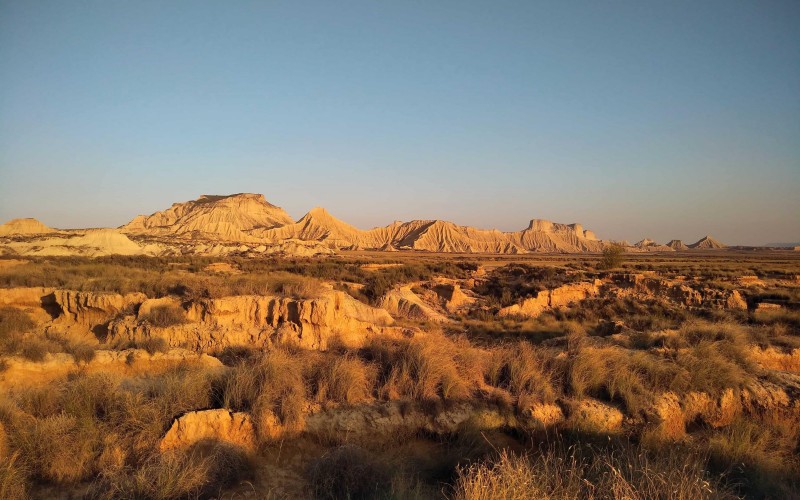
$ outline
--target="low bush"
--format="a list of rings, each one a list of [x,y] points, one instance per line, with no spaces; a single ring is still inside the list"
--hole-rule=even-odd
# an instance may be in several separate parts
[[[247,459],[239,449],[221,444],[208,445],[199,443],[188,450],[179,450],[153,454],[139,467],[134,469],[124,468],[103,471],[96,482],[90,488],[87,497],[100,500],[123,499],[133,500],[143,498],[158,500],[174,500],[182,498],[217,498],[221,492],[240,478],[249,476],[251,468]]]

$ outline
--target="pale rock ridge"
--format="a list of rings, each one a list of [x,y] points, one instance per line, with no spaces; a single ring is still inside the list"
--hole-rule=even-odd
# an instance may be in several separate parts
[[[660,244],[653,240],[646,238],[634,244],[633,247],[638,250],[651,252],[656,251],[662,251],[671,252],[676,250],[668,245],[664,245]]]
[[[255,241],[247,232],[257,228],[271,228],[293,223],[291,217],[281,208],[267,202],[263,195],[243,193],[227,196],[204,195],[196,200],[175,204],[169,209],[146,216],[139,216],[120,228],[124,232],[157,236],[176,236],[184,238],[198,238],[228,241]]]
[[[362,230],[335,218],[323,208],[314,208],[296,222],[281,208],[271,204],[260,194],[241,193],[227,196],[204,195],[195,200],[174,204],[168,209],[151,214],[138,216],[117,230],[77,230],[46,237],[52,230],[32,219],[16,220],[0,227],[0,236],[25,233],[33,238],[27,242],[16,239],[3,242],[2,251],[13,254],[50,256],[61,255],[82,255],[90,257],[115,254],[128,255],[176,255],[193,254],[217,256],[230,255],[287,255],[306,256],[325,255],[344,249],[358,250],[362,249],[388,251],[409,250],[436,252],[521,254],[531,252],[555,252],[562,253],[599,252],[609,244],[579,224],[562,224],[540,219],[532,219],[526,229],[510,232],[461,226],[448,221],[428,220],[396,221],[384,227]],[[622,244],[633,251],[672,251],[685,249],[682,244],[659,245],[646,239],[633,246],[626,242]],[[699,249],[724,248],[720,243],[707,236],[690,247]],[[124,236],[132,235],[135,241]]]
[[[564,225],[536,219],[532,220],[528,228],[522,231],[506,233],[496,230],[487,230],[457,225],[451,222],[438,220],[416,220],[408,222],[394,222],[387,226],[364,231],[338,220],[322,208],[315,208],[294,224],[272,229],[254,231],[253,235],[273,242],[288,238],[313,239],[325,242],[336,248],[352,249],[415,250],[438,252],[469,253],[493,253],[516,254],[534,251],[571,252],[590,251],[600,251],[604,245],[590,232],[585,232],[580,224]]]
[[[683,240],[674,239],[665,244],[669,247],[677,251],[686,250],[690,248],[681,241]]]
[[[34,218],[23,218],[19,219],[14,219],[0,225],[0,236],[21,235],[44,234],[57,232],[56,230],[49,227]]]
[[[630,297],[641,299],[664,298],[689,308],[698,307],[717,309],[734,309],[747,310],[747,302],[738,290],[723,290],[706,287],[697,289],[691,286],[688,281],[664,279],[644,274],[622,274],[614,277],[614,282],[622,287],[611,290],[611,294],[621,297]]]
[[[691,249],[719,249],[726,248],[726,245],[716,240],[712,237],[707,235],[699,240],[693,244],[687,245]]]
[[[17,254],[33,256],[81,256],[94,257],[112,255],[157,255],[162,249],[157,245],[141,245],[133,241],[117,229],[90,229],[66,233],[37,235],[32,238],[18,241],[7,241],[3,245]]]

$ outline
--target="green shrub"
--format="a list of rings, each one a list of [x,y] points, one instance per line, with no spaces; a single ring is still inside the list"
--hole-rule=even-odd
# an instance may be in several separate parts
[[[624,258],[625,248],[618,244],[612,244],[603,248],[598,268],[601,269],[613,269],[621,266]]]

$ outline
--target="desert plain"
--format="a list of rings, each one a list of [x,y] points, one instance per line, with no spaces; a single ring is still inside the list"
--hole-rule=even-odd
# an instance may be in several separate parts
[[[204,196],[111,229],[59,230],[25,218],[0,227],[0,498],[445,498],[469,500],[504,498],[796,498],[800,489],[800,251],[727,247],[709,237],[691,245],[603,241],[579,225],[533,220],[525,230],[511,233],[470,228],[440,221],[411,221],[362,232],[317,208],[296,222],[259,195]]]

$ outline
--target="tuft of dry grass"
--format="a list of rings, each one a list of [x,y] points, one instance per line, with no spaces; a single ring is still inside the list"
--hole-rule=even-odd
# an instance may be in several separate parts
[[[705,474],[705,461],[701,455],[664,451],[656,455],[634,445],[596,447],[578,444],[567,445],[562,441],[556,440],[526,455],[516,455],[503,450],[495,459],[458,468],[456,480],[451,498],[455,500],[473,500],[574,499],[587,498],[623,500],[733,498],[731,494]]]
[[[304,361],[283,349],[276,349],[262,354],[251,363],[237,365],[222,383],[222,402],[224,407],[252,412],[256,423],[257,431],[262,438],[269,435],[269,430],[261,427],[271,420],[272,415],[277,416],[284,425],[298,428],[302,425],[304,409],[307,403],[307,389],[304,374]]]
[[[493,351],[493,362],[487,373],[487,380],[491,385],[505,389],[519,397],[533,398],[537,401],[551,403],[556,399],[558,393],[552,382],[552,374],[548,372],[546,359],[548,354],[543,350],[535,347],[526,342],[519,342]]]
[[[184,311],[180,306],[174,305],[163,305],[161,306],[153,307],[148,313],[139,317],[140,321],[145,321],[154,326],[162,328],[178,325],[186,322],[186,319]]]
[[[0,486],[0,498],[9,499],[23,499],[28,498],[27,485],[27,471],[19,464],[19,452],[16,452],[7,457],[0,455]]]
[[[419,400],[450,399],[462,399],[470,396],[474,388],[474,379],[482,377],[482,373],[469,372],[472,367],[459,364],[465,359],[459,357],[457,345],[445,337],[431,336],[419,339],[407,340],[376,338],[366,347],[366,356],[379,366],[379,394],[388,399],[410,398]]]
[[[239,449],[219,443],[200,443],[187,450],[174,450],[169,452],[153,454],[136,469],[125,468],[111,469],[103,471],[88,492],[88,498],[101,500],[122,499],[136,499],[173,500],[183,498],[209,498],[218,497],[223,490],[237,480],[250,474],[251,467],[247,458]]]
[[[356,403],[370,399],[374,383],[375,373],[374,367],[368,365],[358,358],[351,355],[335,355],[328,356],[316,373],[316,400],[322,402],[329,400],[347,403]]]

